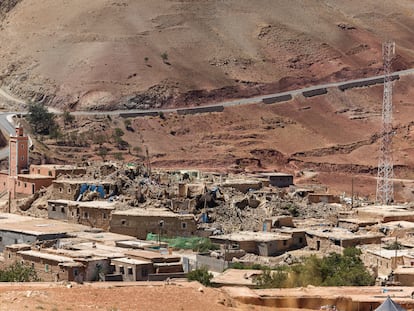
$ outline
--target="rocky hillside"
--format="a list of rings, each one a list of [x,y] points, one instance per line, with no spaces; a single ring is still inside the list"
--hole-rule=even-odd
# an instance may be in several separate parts
[[[76,110],[146,108],[164,106],[190,105],[287,89],[320,81],[335,80],[378,73],[381,66],[381,42],[386,38],[396,39],[399,54],[393,68],[410,67],[414,59],[412,35],[414,21],[411,1],[385,2],[380,5],[374,0],[359,1],[309,0],[256,0],[201,1],[193,0],[87,0],[7,0],[0,3],[1,28],[0,77],[3,86],[22,98],[40,100],[49,105]]]

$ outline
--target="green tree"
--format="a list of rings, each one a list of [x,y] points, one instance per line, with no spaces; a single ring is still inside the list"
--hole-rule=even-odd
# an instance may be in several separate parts
[[[57,127],[55,120],[55,114],[48,112],[47,108],[40,103],[34,103],[29,105],[28,114],[26,118],[30,124],[34,132],[34,133],[42,135],[48,135],[53,129]]]
[[[279,270],[273,271],[275,270],[266,269],[255,279],[255,283],[258,288],[279,288],[286,287],[286,282],[288,275],[285,271]]]
[[[3,270],[0,270],[0,282],[25,282],[40,281],[39,277],[37,275],[36,271],[31,267],[25,265],[19,262],[15,262],[15,263],[9,266]]]
[[[201,267],[203,268],[197,269],[192,271],[187,274],[187,278],[188,280],[197,281],[206,286],[210,286],[211,284],[211,280],[213,277],[213,275],[208,271],[206,267]]]
[[[304,287],[309,285],[320,286],[366,286],[373,285],[375,281],[374,277],[368,272],[360,258],[361,250],[354,248],[345,248],[342,254],[332,253],[323,258],[319,258],[314,255],[309,257],[305,258],[301,264],[294,265],[279,273],[271,272],[264,270],[263,275],[258,278],[256,283],[258,287],[264,288],[279,287]]]

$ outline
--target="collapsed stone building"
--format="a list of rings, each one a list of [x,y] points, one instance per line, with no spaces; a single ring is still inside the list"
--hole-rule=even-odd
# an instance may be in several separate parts
[[[413,286],[413,256],[410,249],[414,247],[413,234],[414,211],[410,206],[369,206],[353,208],[321,187],[303,185],[296,187],[293,182],[293,175],[282,173],[270,173],[246,175],[232,175],[186,170],[166,171],[154,169],[151,173],[141,164],[88,163],[82,168],[68,165],[29,165],[28,157],[29,141],[19,126],[11,139],[10,170],[1,174],[0,186],[12,197],[26,197],[30,200],[17,212],[49,218],[47,224],[40,218],[17,224],[8,216],[0,219],[0,247],[4,254],[4,264],[18,260],[35,267],[45,280],[65,279],[78,281],[99,279],[132,281],[184,276],[184,272],[204,264],[216,271],[221,271],[235,261],[242,263],[260,262],[263,258],[276,264],[289,264],[299,261],[296,251],[327,253],[349,247],[360,247],[366,264],[380,277],[385,279],[392,275],[392,281]],[[220,245],[220,249],[188,258],[170,254],[160,237],[184,237],[203,236]],[[109,233],[122,236],[124,240],[108,241],[110,246],[87,234],[87,230],[103,236]],[[382,247],[391,243],[389,239],[397,237],[406,249],[397,252],[387,251]],[[139,241],[151,233],[159,236],[157,242]],[[44,230],[33,230],[33,226],[38,226]]]

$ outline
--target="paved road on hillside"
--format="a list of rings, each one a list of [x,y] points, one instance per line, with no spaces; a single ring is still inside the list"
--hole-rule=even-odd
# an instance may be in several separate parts
[[[302,94],[303,92],[307,92],[325,88],[328,89],[338,87],[343,84],[363,82],[385,77],[382,75],[365,78],[356,79],[330,83],[322,84],[283,92],[264,95],[248,98],[234,100],[224,101],[202,106],[195,107],[193,108],[208,107],[213,107],[222,106],[227,107],[250,104],[258,103],[267,98],[287,95],[291,95],[293,97]],[[174,112],[178,110],[191,108],[190,106],[185,108],[153,109],[143,110],[139,109],[104,111],[80,111],[72,112],[71,114],[80,116],[83,115],[111,115],[115,116],[123,113],[138,114],[157,113],[161,112],[165,113]],[[10,112],[0,113],[0,127],[5,133],[14,134],[14,125],[10,124],[7,118],[7,116],[13,115],[17,113],[25,114],[26,112],[23,111],[19,112]],[[5,99],[13,101],[20,104],[25,104],[25,102],[11,95],[4,90],[0,88],[0,101],[2,96]],[[395,72],[391,74],[402,76],[409,75],[414,73],[414,68]],[[0,159],[8,158],[8,147],[0,149]],[[60,112],[53,110],[55,114]]]
[[[290,95],[293,97],[301,94],[304,92],[311,91],[323,88],[330,88],[337,87],[344,84],[362,82],[368,81],[379,78],[384,78],[384,76],[382,75],[365,78],[356,79],[337,82],[322,84],[283,92],[264,95],[248,98],[233,100],[224,101],[206,105],[194,107],[194,108],[222,106],[227,107],[242,105],[251,104],[262,102],[263,99],[271,97],[276,97],[286,95]],[[180,109],[193,108],[191,107],[187,107],[183,108],[157,109],[142,110],[138,109],[123,110],[105,111],[96,112],[90,111],[79,111],[71,113],[74,115],[118,115],[122,113],[130,113],[145,114],[151,112],[164,112],[162,113],[175,112]],[[398,75],[403,76],[407,75],[414,74],[414,68],[391,73],[394,75]]]

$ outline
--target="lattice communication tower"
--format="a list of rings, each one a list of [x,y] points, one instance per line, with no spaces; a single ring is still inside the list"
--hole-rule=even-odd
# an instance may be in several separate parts
[[[393,188],[393,168],[392,145],[393,128],[392,127],[392,112],[393,108],[392,103],[392,87],[391,64],[395,54],[395,42],[388,41],[383,43],[382,52],[383,52],[384,72],[384,90],[383,95],[382,118],[381,138],[379,154],[378,173],[377,178],[376,201],[381,204],[387,205],[393,202],[393,197],[394,193]]]

